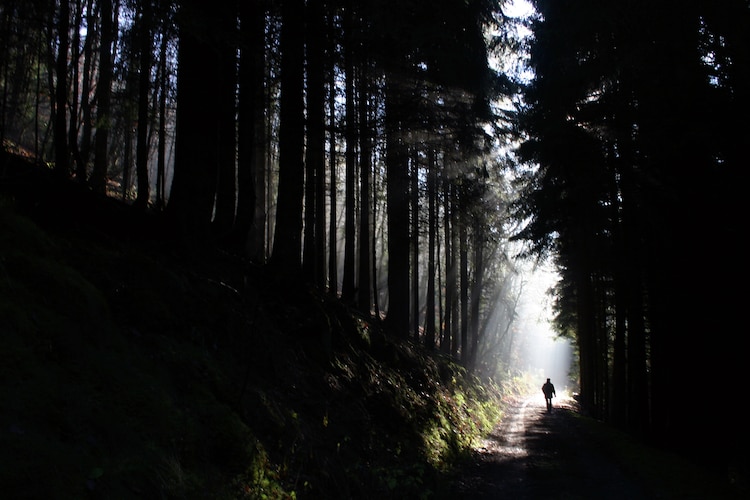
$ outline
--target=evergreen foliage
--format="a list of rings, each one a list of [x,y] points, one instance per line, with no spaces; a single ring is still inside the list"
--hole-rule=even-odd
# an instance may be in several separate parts
[[[712,450],[712,461],[718,445],[725,454],[719,467],[748,462],[741,457],[747,440],[736,441],[733,429],[742,423],[707,405],[687,405],[687,394],[710,394],[721,400],[731,395],[725,385],[743,378],[736,349],[741,326],[737,297],[727,278],[734,272],[740,242],[738,185],[743,185],[747,169],[726,138],[746,129],[746,124],[727,119],[739,109],[747,109],[747,87],[742,76],[748,69],[745,45],[740,48],[738,26],[748,27],[750,11],[745,3],[710,4],[706,2],[644,2],[614,3],[537,1],[529,61],[536,76],[523,94],[527,104],[519,123],[525,138],[519,152],[525,161],[539,166],[520,175],[525,191],[516,208],[518,215],[529,222],[517,236],[528,241],[532,252],[554,253],[563,280],[556,292],[559,330],[575,335],[580,355],[582,403],[596,417],[615,422],[636,433],[692,453]],[[707,424],[726,430],[717,441],[703,447],[684,438],[696,428]]]

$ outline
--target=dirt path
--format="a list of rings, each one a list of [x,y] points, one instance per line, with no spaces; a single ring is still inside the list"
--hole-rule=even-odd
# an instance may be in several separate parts
[[[543,396],[539,396],[518,402],[509,410],[498,428],[475,450],[473,458],[457,478],[449,497],[456,499],[609,499],[674,499],[737,498],[706,482],[704,476],[691,468],[676,467],[669,457],[662,460],[662,453],[639,448],[636,452],[649,459],[622,460],[606,437],[588,420],[579,418],[575,401],[568,398],[558,398],[554,400],[555,407],[549,414],[545,409]],[[668,463],[669,474],[654,473],[653,459]]]

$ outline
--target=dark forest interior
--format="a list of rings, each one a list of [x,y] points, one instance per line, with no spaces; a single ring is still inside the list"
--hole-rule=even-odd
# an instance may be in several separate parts
[[[743,250],[750,127],[750,6],[745,2],[626,2],[347,0],[98,0],[56,1],[0,0],[0,464],[0,494],[23,498],[189,498],[330,498],[437,497],[477,440],[497,425],[508,402],[538,389],[539,367],[532,362],[527,293],[536,269],[551,268],[556,278],[547,296],[552,330],[575,354],[562,382],[574,392],[582,414],[639,441],[689,458],[739,492],[747,492],[748,465],[744,407],[746,325],[743,287],[747,264]]]

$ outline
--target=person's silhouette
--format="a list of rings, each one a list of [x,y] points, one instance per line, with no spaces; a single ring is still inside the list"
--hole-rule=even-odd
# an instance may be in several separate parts
[[[547,407],[547,411],[551,411],[552,407],[552,399],[556,394],[554,386],[551,382],[549,377],[546,382],[542,387],[542,390],[545,396],[546,405]]]

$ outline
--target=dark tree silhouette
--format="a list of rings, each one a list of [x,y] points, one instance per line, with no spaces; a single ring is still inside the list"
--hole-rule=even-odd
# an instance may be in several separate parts
[[[282,2],[281,57],[281,85],[279,139],[279,177],[278,200],[273,249],[271,261],[280,271],[291,276],[297,276],[302,266],[302,244],[304,180],[304,99],[303,95],[304,67],[304,37],[300,36],[304,31],[304,2],[300,0],[286,0]]]
[[[150,0],[142,2],[136,23],[138,27],[136,30],[138,39],[139,68],[137,116],[138,122],[136,156],[137,186],[137,197],[134,206],[144,209],[148,204],[150,196],[150,184],[148,162],[150,146],[149,141],[149,127],[151,123],[149,110],[151,74],[153,54],[152,38],[153,34],[152,25],[153,7]]]
[[[113,10],[112,0],[101,0],[101,32],[99,56],[99,78],[97,86],[97,123],[94,142],[94,163],[90,183],[94,190],[101,193],[105,193],[108,162],[109,134],[111,127],[111,96],[113,57],[112,47],[116,22],[117,12]]]
[[[85,2],[9,3],[1,24],[5,33],[33,18],[47,23],[33,49],[8,36],[9,54],[0,60],[4,75],[12,74],[16,61],[35,51],[41,64],[25,75],[49,92],[46,103],[20,78],[2,80],[4,102],[20,103],[3,107],[3,124],[35,98],[36,122],[15,127],[12,136],[22,146],[27,143],[15,130],[33,129],[40,160],[56,155],[43,136],[62,133],[63,115],[66,140],[51,145],[69,148],[57,165],[75,159],[76,176],[84,182],[90,167],[89,186],[97,192],[113,194],[140,209],[165,210],[165,219],[187,249],[216,246],[264,264],[271,245],[274,268],[337,295],[366,314],[384,312],[394,331],[419,337],[423,322],[433,344],[468,360],[468,327],[476,340],[490,309],[475,255],[484,255],[482,231],[459,213],[478,201],[462,200],[462,185],[475,175],[477,157],[490,151],[483,137],[486,125],[494,119],[488,105],[498,87],[488,66],[485,32],[499,6],[492,0],[434,2],[429,8],[416,0],[375,2],[369,0],[252,2],[221,0],[208,6],[197,2],[89,0]],[[93,166],[89,164],[89,136],[93,136]]]
[[[211,100],[205,99],[205,95],[218,95],[223,90],[220,78],[206,78],[206,75],[222,75],[222,55],[218,52],[221,45],[217,43],[224,35],[222,27],[226,25],[219,20],[223,11],[215,5],[209,6],[199,1],[185,0],[178,15],[180,30],[178,64],[177,129],[176,134],[174,179],[167,210],[180,236],[187,245],[204,245],[211,241],[211,225],[221,151],[220,132],[224,116],[220,108]]]
[[[325,54],[326,22],[324,4],[321,0],[315,0],[308,3],[308,13],[306,17],[307,51],[307,135],[305,164],[306,170],[305,199],[305,232],[303,262],[306,279],[323,290],[325,286],[325,246],[326,242],[325,211],[325,107],[326,103],[325,84]]]
[[[712,409],[685,412],[684,391],[676,390],[697,368],[712,375],[692,381],[691,391],[728,396],[713,381],[739,378],[737,356],[722,344],[701,342],[705,332],[724,331],[730,339],[739,319],[725,307],[735,302],[722,283],[732,264],[700,265],[716,253],[698,228],[708,228],[725,243],[729,256],[737,245],[737,234],[726,225],[736,215],[728,179],[738,182],[743,170],[723,138],[735,105],[747,106],[747,87],[735,87],[747,73],[747,50],[738,48],[736,26],[747,26],[750,13],[746,4],[731,3],[733,23],[723,24],[727,10],[703,3],[613,4],[539,2],[531,60],[536,76],[525,96],[529,105],[521,122],[528,137],[520,153],[540,167],[530,178],[519,214],[531,219],[520,235],[532,242],[535,252],[553,251],[565,283],[558,294],[558,323],[562,331],[574,331],[580,355],[581,395],[584,406],[596,416],[622,424],[634,432],[682,447],[689,429],[709,422],[720,427],[720,419]],[[722,441],[730,459],[739,447],[728,435]],[[725,58],[731,51],[733,64]]]
[[[240,23],[240,56],[238,82],[237,208],[235,220],[229,246],[241,254],[246,254],[257,262],[263,262],[265,258],[265,211],[262,207],[265,202],[265,155],[266,151],[265,136],[266,127],[265,68],[265,6],[263,2],[240,2],[238,14]]]
[[[367,40],[370,36],[363,22],[360,31],[362,35],[362,40],[356,48],[359,65],[358,94],[359,98],[357,111],[358,119],[360,162],[360,220],[358,232],[358,271],[357,305],[360,311],[367,315],[370,314],[372,303],[372,273],[374,257],[372,253],[371,234],[372,230],[370,213],[372,205],[371,198],[371,178],[373,173],[372,150],[372,139],[375,135],[370,118],[370,106],[373,101],[370,90],[371,64]],[[366,17],[366,12],[362,11],[361,19]]]
[[[236,123],[237,107],[236,103],[237,97],[237,6],[232,2],[227,2],[227,5],[220,6],[219,30],[222,35],[216,42],[219,48],[218,72],[212,76],[217,82],[216,105],[220,116],[216,132],[218,143],[218,174],[214,221],[214,234],[226,247],[235,223],[237,199],[237,145],[236,141],[237,129]]]
[[[65,177],[69,174],[69,154],[67,124],[68,78],[68,69],[70,17],[70,2],[61,2],[57,18],[57,32],[58,41],[55,68],[56,83],[55,84],[54,118],[55,144],[55,170],[58,175]]]

